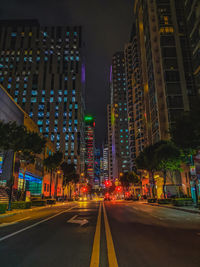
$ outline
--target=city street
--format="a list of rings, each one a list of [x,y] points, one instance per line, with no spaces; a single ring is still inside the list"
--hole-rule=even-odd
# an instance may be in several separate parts
[[[110,266],[131,267],[160,266],[191,267],[200,265],[200,255],[199,251],[200,243],[200,215],[172,209],[151,206],[143,203],[129,201],[92,202],[77,202],[67,203],[60,206],[50,207],[38,210],[29,211],[10,217],[0,218],[0,255],[2,267],[13,266],[17,267],[44,266],[64,266],[73,267],[98,266],[105,267]]]

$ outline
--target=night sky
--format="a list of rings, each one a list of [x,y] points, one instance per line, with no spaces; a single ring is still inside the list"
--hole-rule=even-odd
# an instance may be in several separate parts
[[[85,43],[86,67],[86,107],[87,111],[95,116],[96,120],[96,135],[97,145],[100,146],[106,135],[106,106],[109,101],[109,72],[112,56],[115,52],[123,49],[125,44],[129,39],[133,18],[133,0],[51,0],[5,0],[1,2],[0,11],[0,19],[38,19],[41,25],[79,25],[83,26],[83,39]]]

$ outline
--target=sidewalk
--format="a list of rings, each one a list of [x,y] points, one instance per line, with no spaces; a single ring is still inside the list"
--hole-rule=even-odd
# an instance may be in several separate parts
[[[174,209],[182,211],[191,213],[196,214],[200,214],[200,210],[199,209],[194,207],[195,206],[185,206],[181,207],[175,206],[168,204],[163,205],[156,203],[140,202],[143,204],[154,206],[167,208]]]
[[[29,209],[14,209],[11,211],[6,211],[6,213],[2,214],[0,214],[0,219],[3,218],[10,217],[15,215],[24,213],[32,211],[40,210],[41,209],[48,208],[52,207],[61,206],[71,203],[72,202],[62,202],[60,203],[60,202],[53,205],[49,205],[38,207],[36,207],[36,206]]]

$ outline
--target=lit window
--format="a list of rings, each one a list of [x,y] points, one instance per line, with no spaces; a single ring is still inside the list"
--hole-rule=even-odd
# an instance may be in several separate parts
[[[44,112],[43,111],[39,111],[41,112],[38,112],[38,117],[43,117],[44,116]]]
[[[34,90],[32,90],[32,95],[35,96],[39,93],[38,92]]]
[[[31,97],[31,103],[36,103],[37,102],[37,98],[35,97]]]
[[[51,134],[51,141],[54,141],[55,136],[53,135],[55,134]]]
[[[38,120],[37,124],[39,125],[43,125],[43,120]]]
[[[55,100],[54,99],[53,97],[50,97],[50,101],[51,103]]]
[[[23,98],[22,101],[24,104],[26,102],[26,98]]]
[[[67,102],[67,97],[64,97],[64,102]]]

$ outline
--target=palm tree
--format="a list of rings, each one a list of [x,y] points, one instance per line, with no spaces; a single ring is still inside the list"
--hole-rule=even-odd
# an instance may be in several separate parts
[[[60,165],[62,166],[60,166],[63,173],[63,199],[64,197],[64,189],[68,184],[73,183],[75,184],[79,181],[79,177],[76,173],[75,165],[73,163],[69,164],[65,161]],[[71,198],[71,185],[70,187],[70,200]]]
[[[53,173],[60,165],[62,161],[63,156],[62,152],[57,151],[57,152],[52,155],[49,155],[46,159],[45,158],[43,162],[47,169],[50,170],[50,187],[49,196],[51,199],[52,183],[52,179]],[[56,188],[55,190],[57,190]]]

